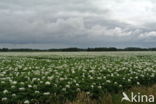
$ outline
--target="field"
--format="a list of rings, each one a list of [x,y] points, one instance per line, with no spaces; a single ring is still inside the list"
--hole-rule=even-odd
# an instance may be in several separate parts
[[[132,88],[136,87],[149,86],[156,84],[156,52],[88,52],[90,53],[84,52],[53,52],[55,53],[46,52],[14,52],[6,53],[0,53],[0,104],[50,104],[70,102],[77,98],[77,96],[81,95],[87,96],[93,100],[102,97],[107,94],[118,94],[123,91],[127,91]],[[74,104],[79,104],[78,102]],[[85,104],[84,102],[80,104]]]

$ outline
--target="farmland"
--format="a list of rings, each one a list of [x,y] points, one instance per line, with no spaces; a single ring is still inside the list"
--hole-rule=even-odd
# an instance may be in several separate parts
[[[96,99],[106,93],[117,93],[121,91],[126,90],[135,86],[148,86],[156,83],[156,52],[60,52],[56,53],[44,52],[22,52],[9,52],[7,53],[0,53],[0,103],[5,104],[11,104],[15,103],[24,104],[30,104],[39,103],[43,104],[60,101],[60,99],[65,101],[66,99],[71,100],[75,98],[79,93],[83,92],[94,99]]]

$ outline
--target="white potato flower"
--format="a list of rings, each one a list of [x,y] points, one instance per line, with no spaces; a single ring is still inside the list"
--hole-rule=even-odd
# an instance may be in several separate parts
[[[6,94],[10,91],[7,90],[3,90],[3,93]]]
[[[50,85],[51,84],[48,80],[47,82],[46,80],[45,85]]]
[[[25,100],[24,103],[25,104],[29,104],[31,102],[29,100]]]
[[[0,100],[5,101],[9,100],[8,99],[7,97],[4,97]]]
[[[47,95],[46,96],[51,94],[49,93],[51,92],[44,92],[43,95]]]

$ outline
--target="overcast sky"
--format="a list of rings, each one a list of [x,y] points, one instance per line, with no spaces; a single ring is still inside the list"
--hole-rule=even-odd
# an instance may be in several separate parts
[[[53,48],[76,47],[84,48],[89,47],[143,47],[156,47],[156,0],[0,0],[0,48],[4,47],[13,48]]]

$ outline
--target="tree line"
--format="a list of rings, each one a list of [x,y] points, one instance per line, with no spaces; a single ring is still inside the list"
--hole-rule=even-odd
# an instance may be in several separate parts
[[[144,48],[132,47],[122,48],[108,47],[104,47],[90,48],[78,48],[75,47],[71,48],[63,48],[53,49],[55,48],[51,49],[30,49],[24,48],[26,49],[22,48],[16,49],[2,48],[1,47],[0,52],[70,52],[85,51],[156,51],[156,48]]]

